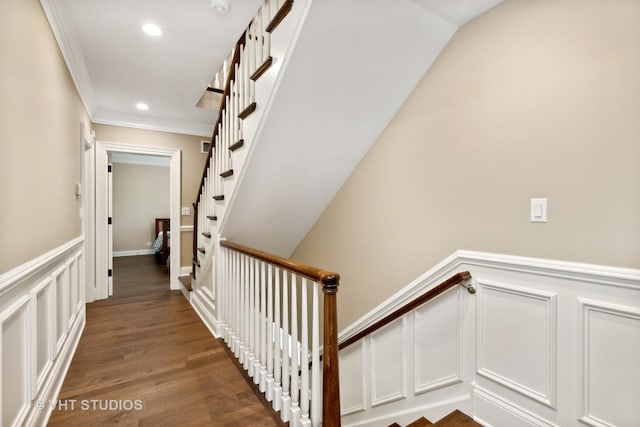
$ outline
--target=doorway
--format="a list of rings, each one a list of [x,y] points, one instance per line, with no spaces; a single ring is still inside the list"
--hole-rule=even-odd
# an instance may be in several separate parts
[[[95,214],[96,232],[96,264],[95,299],[103,299],[108,297],[112,288],[112,254],[110,250],[113,243],[112,226],[109,222],[109,192],[109,156],[118,153],[127,153],[131,155],[144,155],[165,157],[169,158],[169,184],[170,214],[171,228],[176,231],[171,242],[171,249],[169,257],[169,287],[173,290],[180,289],[178,278],[180,271],[180,207],[181,195],[180,187],[181,165],[181,153],[179,149],[141,146],[119,143],[96,141],[95,175],[96,195],[96,210]]]

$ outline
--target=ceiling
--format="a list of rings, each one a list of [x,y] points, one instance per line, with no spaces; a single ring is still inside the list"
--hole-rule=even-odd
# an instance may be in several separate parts
[[[87,110],[95,123],[112,124],[204,136],[211,136],[217,112],[195,107],[205,90],[242,33],[259,8],[261,0],[230,0],[231,7],[225,16],[215,15],[209,7],[209,0],[40,0]],[[152,37],[144,33],[140,27],[149,22],[156,23],[164,33],[158,37]],[[135,105],[141,101],[149,105],[148,111],[138,111]]]

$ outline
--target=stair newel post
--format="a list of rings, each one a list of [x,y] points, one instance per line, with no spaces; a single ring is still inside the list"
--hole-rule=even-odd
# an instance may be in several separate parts
[[[322,290],[324,295],[323,346],[323,426],[328,427],[341,426],[340,415],[339,374],[337,319],[337,294],[339,283],[339,275],[329,275],[322,278]]]

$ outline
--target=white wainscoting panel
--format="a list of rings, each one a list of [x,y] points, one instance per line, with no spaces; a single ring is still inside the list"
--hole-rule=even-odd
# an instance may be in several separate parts
[[[461,317],[462,289],[458,288],[457,290],[448,292],[414,311],[414,382],[414,393],[419,394],[450,385],[461,381],[462,363],[462,321]]]
[[[555,407],[556,383],[556,337],[557,333],[556,294],[552,292],[478,279],[477,340],[477,373],[551,407]]]
[[[435,422],[453,409],[460,409],[487,427],[578,427],[588,425],[602,427],[640,427],[640,270],[468,251],[457,251],[341,332],[339,342],[348,339],[458,272],[469,271],[478,292],[474,295],[452,290],[408,313],[389,329],[362,339],[364,364],[372,363],[365,373],[365,409],[343,416],[343,425],[356,427],[388,425],[395,422],[405,425],[422,415]],[[344,359],[341,351],[341,375],[348,362],[349,376],[354,375],[356,360]],[[408,391],[404,399],[399,396],[405,385]],[[378,405],[373,405],[368,396],[378,399]],[[384,368],[387,376],[379,375]]]
[[[0,425],[7,427],[46,425],[51,409],[48,404],[44,409],[30,403],[38,400],[46,402],[56,399],[85,323],[85,292],[83,238],[77,238],[5,274],[0,277],[0,324]]]
[[[1,393],[2,399],[2,425],[6,426],[19,425],[27,412],[31,388],[30,358],[30,322],[28,309],[29,297],[24,296],[0,313],[0,344],[2,364],[0,374],[2,381],[2,389]]]
[[[68,265],[64,265],[54,273],[56,284],[56,352],[60,351],[64,343],[68,329],[68,315],[69,309],[68,304],[69,278]]]
[[[370,338],[371,369],[370,373],[371,383],[371,405],[374,407],[406,397],[406,370],[407,366],[405,345],[406,341],[406,316],[386,326],[380,330],[373,333]]]
[[[341,414],[346,415],[362,411],[366,409],[366,391],[365,387],[366,369],[367,365],[365,357],[366,353],[365,348],[365,343],[361,341],[352,345],[345,350],[339,353],[340,379]]]
[[[36,333],[32,335],[35,360],[35,383],[32,384],[35,390],[40,388],[44,379],[51,368],[55,351],[55,287],[56,280],[48,278],[32,290],[31,296],[32,310],[33,314],[32,321],[36,329]]]
[[[640,309],[601,301],[579,298],[582,316],[582,343],[581,347],[582,359],[581,367],[582,377],[582,406],[583,412],[581,421],[592,426],[633,426],[640,425]]]

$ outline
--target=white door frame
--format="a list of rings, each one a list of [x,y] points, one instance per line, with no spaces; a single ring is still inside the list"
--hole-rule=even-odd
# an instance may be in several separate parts
[[[81,143],[83,147],[82,182],[81,197],[83,213],[82,231],[84,238],[85,252],[85,302],[91,302],[95,300],[95,232],[95,138],[90,126],[81,121]]]
[[[96,141],[96,280],[96,299],[103,299],[108,297],[108,260],[107,195],[107,152],[117,152],[170,157],[170,218],[173,235],[171,240],[170,263],[170,289],[175,290],[181,289],[178,278],[180,274],[181,218],[180,212],[181,202],[181,149],[135,145],[123,143],[102,141]]]

